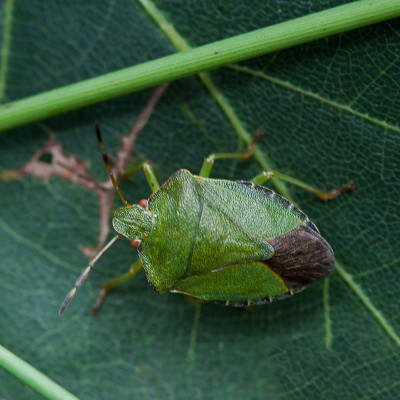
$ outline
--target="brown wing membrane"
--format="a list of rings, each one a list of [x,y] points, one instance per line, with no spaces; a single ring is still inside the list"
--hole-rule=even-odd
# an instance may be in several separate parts
[[[286,234],[272,240],[268,242],[274,247],[275,253],[273,257],[263,262],[281,277],[289,288],[294,288],[305,287],[330,275],[334,267],[334,253],[329,245],[318,233],[306,226],[301,226]]]

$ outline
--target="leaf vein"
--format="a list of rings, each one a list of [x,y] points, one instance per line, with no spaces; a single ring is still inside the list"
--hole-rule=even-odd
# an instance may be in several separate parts
[[[95,46],[95,45],[102,37],[103,36],[108,24],[111,19],[111,18],[116,1],[117,0],[110,0],[108,7],[107,12],[104,16],[102,25],[100,26],[96,36],[93,40],[91,44],[83,51],[79,59],[77,64],[78,66],[82,65],[82,64],[91,52]]]
[[[371,313],[382,327],[390,338],[394,341],[396,345],[400,347],[400,338],[392,327],[382,314],[373,304],[367,295],[362,289],[360,285],[356,283],[352,276],[346,270],[340,263],[336,261],[335,268],[341,277],[353,291],[359,299],[364,305]]]
[[[394,60],[387,65],[386,68],[382,69],[377,76],[370,80],[370,81],[357,95],[349,104],[349,107],[352,107],[365,92],[377,81],[383,76],[387,74],[385,73],[399,60],[400,56],[400,55],[399,55],[394,58]]]
[[[36,251],[54,264],[64,267],[71,271],[75,271],[74,266],[60,259],[49,252],[40,245],[26,238],[21,235],[7,224],[4,220],[0,218],[0,228],[16,241]]]
[[[400,133],[400,126],[393,125],[379,119],[353,109],[350,105],[346,105],[329,99],[305,89],[274,77],[272,77],[260,71],[253,70],[250,68],[237,65],[232,65],[226,68],[236,71],[246,73],[265,80],[276,85],[286,88],[286,89],[304,96],[321,102],[337,109],[348,113],[354,116],[396,133]]]
[[[4,8],[4,23],[3,36],[2,40],[0,54],[1,52],[0,63],[0,104],[4,97],[5,93],[8,64],[10,47],[11,37],[11,31],[13,19],[13,14],[14,0],[6,0]]]
[[[198,327],[199,322],[201,313],[201,303],[199,302],[195,304],[195,309],[193,317],[192,329],[191,329],[189,345],[187,353],[187,361],[191,363],[195,362],[195,350],[196,342]]]
[[[324,280],[323,285],[323,290],[322,297],[324,313],[325,323],[325,345],[327,349],[331,349],[332,339],[331,320],[330,315],[329,294],[329,278],[328,278]]]

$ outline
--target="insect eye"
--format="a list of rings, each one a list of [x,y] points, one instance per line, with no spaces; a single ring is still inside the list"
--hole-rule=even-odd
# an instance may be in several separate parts
[[[139,239],[134,239],[130,242],[132,247],[137,248],[138,248],[141,242]]]
[[[148,201],[145,199],[141,199],[143,200],[140,200],[139,204],[141,207],[146,209],[148,206]]]

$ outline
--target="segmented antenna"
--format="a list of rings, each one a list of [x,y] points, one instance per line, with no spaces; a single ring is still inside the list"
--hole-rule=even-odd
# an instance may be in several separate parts
[[[89,263],[89,264],[75,282],[74,286],[67,295],[62,304],[59,310],[60,317],[64,312],[68,306],[70,302],[75,295],[77,290],[82,284],[85,280],[91,270],[97,262],[108,249],[113,245],[116,240],[123,237],[122,235],[118,234],[109,241]],[[118,186],[115,178],[113,174],[107,153],[105,152],[105,148],[104,143],[101,136],[100,127],[96,121],[96,131],[98,143],[100,148],[102,152],[103,159],[111,180],[113,185],[121,200],[125,206],[131,205],[124,197],[121,192]]]
[[[122,235],[117,235],[111,239],[103,248],[89,263],[89,264],[75,282],[74,286],[67,295],[61,306],[59,310],[59,315],[62,315],[72,299],[75,295],[77,290],[82,284],[87,277],[89,273],[96,263],[109,248],[113,245],[115,241],[122,237]]]
[[[124,205],[125,206],[129,206],[130,204],[124,197],[118,186],[115,178],[112,171],[108,156],[106,152],[105,153],[105,148],[103,140],[101,135],[100,128],[99,124],[96,121],[96,131],[98,143],[100,148],[102,152],[102,156],[110,178],[115,189],[121,200]]]

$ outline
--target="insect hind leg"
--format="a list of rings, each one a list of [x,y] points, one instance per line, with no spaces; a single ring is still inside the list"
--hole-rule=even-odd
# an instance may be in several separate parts
[[[343,185],[338,188],[334,189],[329,192],[325,192],[310,185],[302,181],[292,177],[273,170],[264,170],[253,178],[251,182],[257,185],[261,185],[271,178],[271,177],[285,181],[286,181],[300,187],[310,192],[320,199],[324,201],[328,201],[337,197],[342,193],[350,191],[354,191],[356,187],[354,182],[352,181]]]

